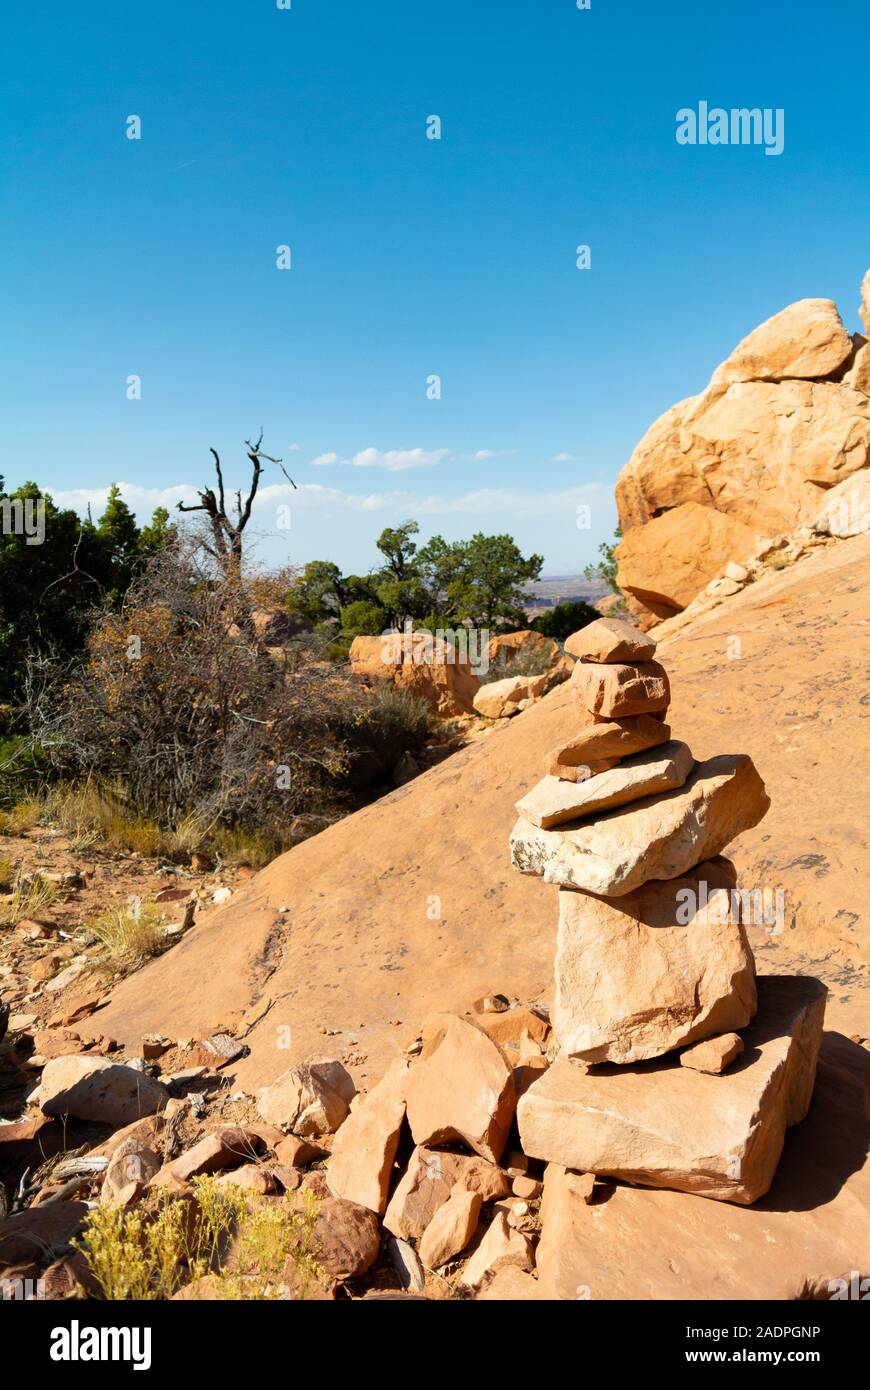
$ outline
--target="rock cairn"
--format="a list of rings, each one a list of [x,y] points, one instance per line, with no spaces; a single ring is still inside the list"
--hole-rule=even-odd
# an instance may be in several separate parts
[[[763,819],[770,801],[750,757],[727,754],[696,762],[686,744],[672,738],[666,719],[671,694],[667,673],[654,658],[656,642],[626,622],[604,617],[571,636],[565,647],[577,660],[570,682],[582,714],[578,733],[548,757],[545,777],[518,802],[519,818],[511,834],[512,865],[560,887],[552,1027],[559,1058],[519,1101],[518,1122],[524,1153],[571,1169],[743,1203],[753,1202],[770,1187],[788,1127],[805,1116],[811,1096],[824,1014],[826,989],[815,979],[776,977],[758,980],[743,920],[756,895],[740,894],[731,862],[720,855],[731,840]]]

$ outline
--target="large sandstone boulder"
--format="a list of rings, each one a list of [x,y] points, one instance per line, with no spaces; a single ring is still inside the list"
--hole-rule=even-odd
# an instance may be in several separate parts
[[[758,823],[769,809],[769,798],[751,759],[745,755],[723,755],[698,763],[682,788],[598,815],[593,821],[568,828],[541,829],[520,818],[510,836],[511,864],[525,873],[541,875],[545,882],[619,898],[652,879],[671,879],[685,873],[702,860],[716,856],[734,837]]]
[[[510,717],[522,711],[535,699],[544,694],[547,684],[547,678],[544,674],[535,676],[521,675],[507,677],[501,680],[484,683],[474,696],[473,703],[475,712],[486,718],[494,719]]]
[[[349,655],[353,675],[366,679],[387,681],[399,689],[405,689],[425,700],[433,711],[444,718],[472,714],[474,697],[480,685],[479,679],[469,664],[451,644],[434,639],[432,634],[420,631],[412,634],[392,633],[376,636],[357,636],[352,642]]]
[[[747,1206],[769,1190],[782,1151],[786,1128],[803,1120],[810,1106],[822,1033],[827,990],[812,977],[772,976],[758,979],[758,1019],[742,1034],[746,1050],[724,1075],[710,1075],[681,1067],[675,1057],[626,1068],[606,1067],[593,1072],[574,1060],[561,1058],[523,1095],[518,1107],[518,1122],[524,1153],[567,1168],[608,1175],[643,1185],[663,1187]]]
[[[342,1281],[358,1277],[366,1272],[378,1258],[381,1237],[377,1216],[369,1209],[349,1201],[336,1198],[326,1198],[318,1206],[313,1229],[313,1244],[317,1263],[331,1280]]]
[[[684,608],[701,589],[721,572],[729,561],[749,559],[758,546],[758,534],[739,519],[693,501],[686,501],[664,512],[647,523],[629,530],[617,548],[619,585],[644,603],[663,603],[676,610]]]
[[[739,903],[730,897],[736,875],[726,859],[701,864],[692,875],[648,884],[614,901],[563,888],[559,894],[559,921],[555,965],[556,994],[551,1024],[562,1053],[590,1062],[629,1063],[656,1057],[682,1045],[748,1025],[756,1010],[754,959],[740,921]]]
[[[626,540],[631,531],[690,501],[720,512],[759,534],[778,534],[808,523],[820,503],[822,491],[867,464],[870,435],[870,399],[843,382],[780,381],[719,384],[673,407],[646,434],[616,483],[616,500]],[[725,558],[740,560],[736,553]]]
[[[715,373],[707,389],[674,405],[647,430],[617,481],[616,500],[624,537],[617,551],[620,584],[637,619],[647,627],[681,609],[731,561],[748,557],[747,534],[773,537],[812,523],[828,489],[867,465],[870,458],[870,367],[863,341],[851,340],[830,300],[806,300],[787,307],[746,337]],[[700,517],[697,508],[726,518],[730,525]],[[862,314],[869,316],[864,288]]]
[[[764,322],[741,341],[728,358],[714,373],[713,381],[736,381],[781,380],[785,378],[815,379],[831,375],[846,361],[851,351],[851,339],[842,322],[835,303],[828,299],[805,299],[793,303]]]

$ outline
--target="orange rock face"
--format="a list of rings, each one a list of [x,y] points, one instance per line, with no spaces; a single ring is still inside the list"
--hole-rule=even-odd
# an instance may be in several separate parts
[[[739,519],[689,499],[640,526],[632,527],[617,547],[618,571],[617,578],[620,586],[645,603],[662,603],[674,608],[683,608],[711,580],[721,572],[729,561],[749,558],[757,546],[758,533]]]
[[[681,609],[731,561],[746,559],[753,536],[776,536],[812,523],[827,490],[866,466],[870,457],[870,397],[867,393],[868,369],[860,341],[853,344],[831,300],[803,300],[784,309],[748,335],[714,374],[706,390],[673,406],[648,429],[617,481],[616,498],[624,538],[618,549],[618,580],[636,617],[647,627]]]
[[[416,632],[412,634],[391,634],[384,636],[358,636],[351,643],[350,658],[353,675],[368,679],[388,681],[397,688],[408,690],[426,701],[434,712],[445,718],[472,714],[474,697],[480,687],[480,681],[467,660],[447,643],[439,643],[428,633]]]

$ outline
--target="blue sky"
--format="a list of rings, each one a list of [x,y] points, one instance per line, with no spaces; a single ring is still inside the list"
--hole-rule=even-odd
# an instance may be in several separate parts
[[[860,279],[870,260],[865,0],[830,5],[749,0],[703,8],[694,0],[595,0],[585,12],[572,0],[416,0],[293,0],[289,11],[268,0],[46,5],[6,0],[0,96],[4,342],[0,471],[13,486],[29,476],[72,505],[98,504],[115,479],[143,517],[208,479],[213,444],[234,484],[245,481],[244,439],[264,426],[266,448],[283,457],[300,490],[289,497],[276,470],[256,515],[264,558],[297,563],[320,556],[360,571],[374,564],[379,529],[414,515],[426,535],[508,530],[554,574],[579,571],[614,526],[612,484],[635,443],[661,410],[705,385],[712,369],[753,325],[798,297],[832,296],[854,332]],[[698,104],[784,108],[785,150],[775,158],[756,147],[678,147],[676,110]],[[291,501],[292,529],[275,531],[276,506]],[[592,269],[576,269],[575,246],[591,246]],[[426,140],[426,118],[441,116],[442,140]],[[291,246],[292,270],[276,269],[276,247]],[[142,140],[126,139],[128,115],[141,116]],[[442,399],[426,399],[427,377],[441,376]],[[129,375],[141,376],[142,400],[126,399]],[[591,529],[577,529],[576,506],[591,507]]]

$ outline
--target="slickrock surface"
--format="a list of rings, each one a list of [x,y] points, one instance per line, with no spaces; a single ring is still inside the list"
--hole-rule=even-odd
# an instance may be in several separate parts
[[[727,860],[716,860],[699,865],[694,874],[663,882],[655,880],[613,902],[564,888],[559,893],[559,920],[555,966],[554,1033],[563,1053],[591,1062],[626,1063],[656,1057],[669,1050],[714,1034],[745,1027],[756,1009],[755,970],[749,945],[730,898],[735,876]]]
[[[759,1020],[742,1033],[746,1051],[723,1076],[710,1076],[681,1067],[676,1057],[628,1068],[609,1067],[589,1072],[572,1060],[560,1058],[520,1099],[517,1115],[521,1141],[526,1154],[569,1168],[742,1204],[753,1203],[769,1189],[782,1149],[786,1128],[803,1120],[811,1098],[824,1019],[826,989],[819,981],[800,977],[767,977],[758,980]]]
[[[542,875],[544,882],[579,888],[599,895],[622,896],[652,878],[672,878],[686,872],[701,860],[714,857],[739,834],[760,822],[770,804],[762,781],[749,756],[723,754],[699,763],[680,789],[602,814],[590,823],[566,829],[543,830],[521,819],[516,823],[510,837],[512,864],[524,873]]]
[[[571,783],[548,775],[518,802],[516,808],[521,817],[544,829],[590,816],[595,812],[629,803],[682,786],[694,766],[694,759],[686,744],[673,740],[648,751],[625,759],[611,769],[583,782]]]

